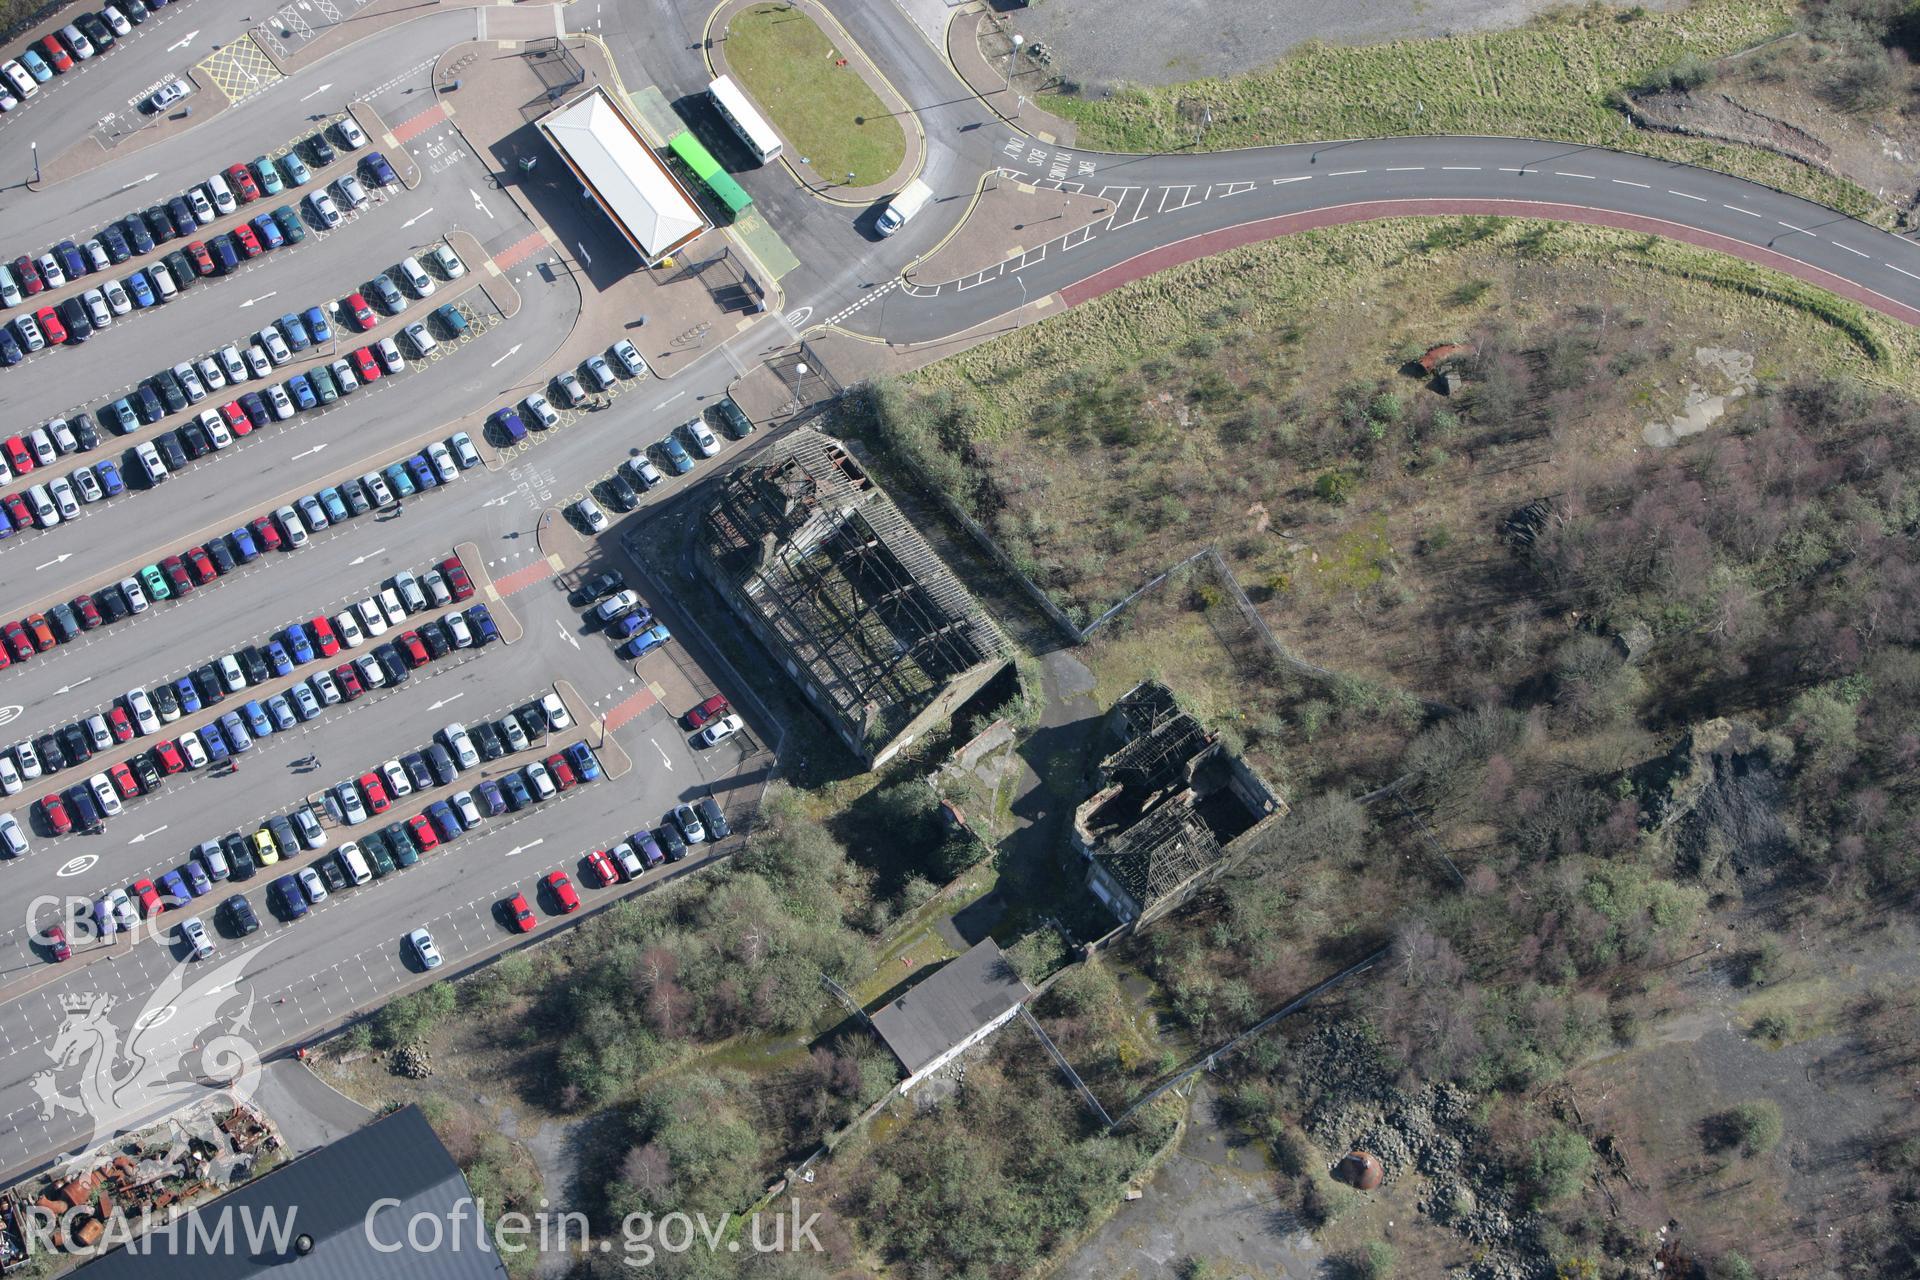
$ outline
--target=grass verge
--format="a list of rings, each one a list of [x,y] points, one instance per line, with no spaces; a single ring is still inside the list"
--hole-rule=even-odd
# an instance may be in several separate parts
[[[1600,4],[1554,12],[1522,28],[1362,46],[1311,44],[1294,51],[1267,71],[1158,88],[1121,88],[1105,99],[1047,96],[1041,105],[1077,124],[1079,145],[1121,151],[1213,150],[1339,138],[1448,134],[1539,137],[1618,148],[1716,169],[1804,196],[1856,216],[1885,221],[1890,208],[1862,187],[1773,152],[1636,129],[1613,104],[1617,94],[1682,61],[1707,61],[1747,48],[1792,29],[1797,9],[1789,0],[1702,0],[1674,11],[1619,10]],[[1198,129],[1203,107],[1211,111],[1211,127]]]
[[[844,56],[809,16],[790,6],[776,3],[753,6],[730,20],[724,49],[730,70],[814,171],[834,180],[851,173],[850,185],[861,186],[882,182],[894,173],[906,156],[903,128],[852,66],[835,66]]]

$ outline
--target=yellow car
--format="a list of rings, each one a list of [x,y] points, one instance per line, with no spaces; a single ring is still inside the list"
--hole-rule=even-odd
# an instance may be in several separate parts
[[[252,837],[255,861],[264,866],[276,863],[279,859],[279,853],[273,836],[267,829],[263,828],[256,831]]]

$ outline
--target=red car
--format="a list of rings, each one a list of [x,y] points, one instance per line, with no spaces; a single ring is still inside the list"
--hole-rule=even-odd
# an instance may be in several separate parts
[[[321,657],[331,657],[339,652],[340,643],[329,619],[324,616],[317,616],[307,623],[309,632]]]
[[[160,895],[150,879],[140,879],[131,886],[133,895],[138,901],[144,918],[150,919],[159,914],[165,907]]]
[[[726,715],[730,709],[729,703],[724,696],[716,694],[686,713],[683,719],[686,727],[690,729],[698,729],[710,721]]]
[[[464,601],[475,595],[475,589],[466,570],[456,556],[443,562],[438,567],[446,579],[456,602]]]
[[[377,380],[381,375],[380,366],[371,348],[360,348],[351,352],[349,358],[356,375],[363,384]]]
[[[70,602],[70,607],[74,610],[83,631],[90,631],[103,623],[104,619],[99,607],[90,595],[81,595]]]
[[[218,577],[217,568],[203,547],[196,546],[188,549],[184,558],[197,584],[204,585]]]
[[[0,504],[4,506],[13,524],[18,528],[31,528],[35,522],[32,510],[23,494],[16,492],[0,496]]]
[[[36,613],[27,616],[22,622],[38,652],[46,652],[57,646],[58,642],[44,614]]]
[[[250,203],[259,198],[260,191],[253,175],[245,165],[237,164],[226,170],[226,177],[242,204]]]
[[[602,886],[611,886],[618,882],[618,874],[611,860],[604,850],[590,850],[586,856],[587,864]]]
[[[334,669],[331,673],[342,691],[345,701],[350,702],[362,695],[366,690],[357,670],[351,662]]]
[[[23,256],[14,260],[12,268],[24,294],[29,297],[36,295],[43,291],[45,284],[36,266],[29,257]]]
[[[151,749],[151,756],[156,766],[163,775],[177,774],[186,768],[186,762],[175,740],[162,740]]]
[[[12,660],[8,655],[4,647],[0,647],[0,670],[4,670],[12,665]]]
[[[57,73],[64,73],[72,68],[73,60],[56,36],[50,34],[38,42],[42,55]]]
[[[411,833],[418,848],[424,852],[437,846],[439,839],[428,817],[424,813],[408,819],[406,824]]]
[[[531,931],[538,923],[523,894],[516,894],[513,898],[503,903],[501,908],[511,921],[516,931],[523,933]]]
[[[221,406],[220,411],[225,422],[234,435],[241,436],[249,433],[252,428],[251,421],[236,400]]]
[[[64,929],[57,925],[47,927],[42,936],[42,940],[48,949],[55,962],[63,962],[71,959],[71,950]]]
[[[195,589],[195,584],[188,572],[181,556],[175,555],[164,558],[160,563],[160,567],[176,597],[189,594]]]
[[[231,233],[239,253],[245,258],[250,259],[256,257],[264,251],[256,233],[251,226],[243,223],[233,228]]]
[[[345,304],[356,328],[363,332],[370,330],[377,325],[378,319],[362,294],[355,292],[345,298]]]
[[[134,735],[134,725],[124,706],[116,705],[108,710],[105,717],[112,737],[117,744],[129,741]]]
[[[572,788],[577,783],[577,778],[571,765],[563,754],[556,754],[548,758],[544,763],[560,791],[564,792]]]
[[[123,762],[114,762],[106,771],[116,790],[123,800],[130,800],[140,795],[140,788],[129,767]]]
[[[20,622],[14,621],[0,628],[0,636],[15,661],[24,661],[34,656],[36,651],[29,636]]]
[[[271,517],[263,516],[251,522],[250,527],[256,539],[264,550],[270,551],[279,549],[282,544],[281,536]]]
[[[41,308],[35,315],[35,319],[49,345],[58,345],[66,343],[68,339],[68,332],[58,313],[52,306]]]
[[[197,274],[201,277],[209,277],[215,273],[215,264],[211,253],[204,242],[192,241],[185,248]]]
[[[22,476],[36,469],[37,461],[21,436],[7,438],[0,447],[5,453],[7,463],[16,476]]]
[[[53,835],[61,835],[70,832],[72,828],[72,819],[63,799],[58,794],[48,794],[39,801],[42,817],[46,827]]]
[[[557,870],[548,874],[541,883],[550,891],[562,914],[574,912],[580,905],[578,896],[568,877],[562,872]]]
[[[377,815],[384,813],[389,807],[391,803],[383,781],[378,774],[370,772],[359,776],[358,785],[370,814]]]
[[[424,643],[416,631],[408,631],[401,634],[397,642],[406,656],[409,667],[416,669],[425,665],[432,659]]]

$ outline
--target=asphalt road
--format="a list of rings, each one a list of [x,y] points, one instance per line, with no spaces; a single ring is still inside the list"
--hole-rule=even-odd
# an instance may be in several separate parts
[[[565,604],[566,577],[546,577],[535,534],[540,518],[726,389],[736,372],[728,352],[714,349],[661,382],[628,382],[600,411],[574,415],[531,447],[379,520],[365,516],[184,599],[0,674],[8,734],[33,735],[279,627],[357,598],[400,567],[417,569],[470,541],[494,579],[523,574],[498,605],[525,628],[520,641],[438,664],[395,693],[377,693],[260,745],[238,777],[191,777],[134,802],[98,837],[43,838],[4,871],[23,911],[0,930],[0,1168],[20,1168],[88,1136],[97,1117],[154,1106],[163,1084],[97,1068],[96,1048],[119,1062],[131,1042],[176,1079],[208,1073],[206,1062],[179,1052],[224,1032],[270,1052],[425,979],[402,953],[402,934],[427,923],[455,969],[510,944],[491,905],[556,866],[578,875],[578,855],[646,824],[739,766],[738,749],[696,753],[649,688]],[[1217,154],[1131,157],[1041,146],[1005,124],[957,82],[936,51],[887,0],[843,0],[841,16],[917,114],[929,142],[924,174],[940,201],[889,241],[871,235],[871,212],[815,200],[774,169],[741,178],[803,264],[782,281],[789,314],[900,342],[947,336],[1168,244],[1273,216],[1378,216],[1418,199],[1650,220],[1756,252],[1781,254],[1896,304],[1920,305],[1920,256],[1911,245],[1792,198],[1723,176],[1632,156],[1513,139],[1386,140]],[[613,711],[634,772],[486,827],[402,874],[327,901],[310,919],[222,943],[213,963],[183,966],[172,936],[85,950],[67,968],[50,967],[25,941],[57,895],[90,895],[175,864],[200,840],[241,830],[426,739],[449,719],[475,720],[526,700],[559,679],[570,682],[599,716]],[[190,468],[156,492],[133,492],[55,530],[20,534],[0,546],[0,590],[13,608],[72,596],[330,481],[392,461],[470,417],[542,383],[581,306],[577,280],[545,252],[510,269],[522,307],[504,318],[477,294],[483,267],[442,296],[467,298],[484,331],[435,360]],[[465,229],[492,253],[526,236],[527,226],[445,125],[408,142],[424,180],[305,245],[0,377],[0,402],[16,425],[103,401],[160,366],[216,347],[292,308],[335,299],[405,253]],[[339,53],[178,135],[47,191],[0,190],[0,257],[36,250],[289,141],[361,98],[396,126],[430,104],[425,72],[437,51],[472,35],[471,13],[440,10]],[[1075,185],[1112,203],[1103,221],[962,282],[900,279],[953,229],[981,181],[991,175],[1043,185]],[[0,173],[31,168],[28,142],[101,117],[187,54],[150,39],[60,87],[62,108],[0,120]],[[697,95],[707,79],[687,18],[664,0],[594,14],[630,88],[658,82],[672,99]],[[189,0],[168,21],[241,26],[230,0]],[[724,456],[652,497],[634,524],[728,465]],[[591,547],[587,568],[616,558],[606,537]],[[666,672],[673,653],[641,664],[646,681]],[[734,339],[741,353],[765,344],[763,328]],[[649,601],[673,625],[673,601]]]

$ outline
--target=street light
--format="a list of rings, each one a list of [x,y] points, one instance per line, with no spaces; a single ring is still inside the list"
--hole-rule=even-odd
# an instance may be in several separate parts
[[[1013,87],[1012,80],[1014,64],[1018,54],[1025,42],[1023,34],[1015,33],[1012,37],[1008,58],[1006,79],[1008,88],[1011,92]]]

